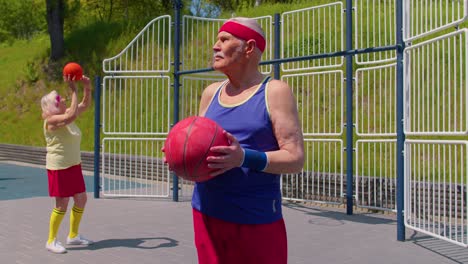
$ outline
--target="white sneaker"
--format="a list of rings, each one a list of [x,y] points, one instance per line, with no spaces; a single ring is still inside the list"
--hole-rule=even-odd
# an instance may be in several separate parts
[[[68,251],[61,245],[62,244],[55,239],[50,243],[46,243],[46,249],[51,252],[59,254],[65,253]]]
[[[87,239],[80,235],[77,235],[77,236],[73,238],[67,237],[66,244],[69,245],[90,245],[94,243],[92,240]]]

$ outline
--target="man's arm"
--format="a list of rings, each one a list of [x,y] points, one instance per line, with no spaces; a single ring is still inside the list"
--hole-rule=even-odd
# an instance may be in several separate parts
[[[274,133],[280,149],[276,151],[271,151],[266,153],[268,160],[268,165],[264,171],[272,173],[296,173],[302,170],[304,162],[304,143],[303,136],[298,114],[296,100],[291,89],[287,83],[277,80],[272,80],[268,85],[267,93],[268,105]]]

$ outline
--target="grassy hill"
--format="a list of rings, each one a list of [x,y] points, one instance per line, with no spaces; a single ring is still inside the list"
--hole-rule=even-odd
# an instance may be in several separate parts
[[[0,119],[2,123],[0,127],[1,142],[28,145],[43,145],[43,141],[41,133],[41,119],[40,115],[41,111],[38,102],[41,95],[47,90],[45,82],[39,79],[38,72],[43,59],[47,54],[47,48],[49,39],[47,35],[40,35],[29,41],[21,40],[16,41],[10,46],[1,46],[0,51]]]
[[[79,62],[83,67],[86,75],[94,79],[95,76],[103,76],[102,69],[102,60],[118,54],[149,21],[142,21],[131,24],[122,22],[106,23],[101,22],[89,23],[84,23],[73,30],[65,33],[65,41],[67,52],[65,58],[58,62],[50,62],[48,58],[50,47],[49,36],[45,33],[37,35],[29,40],[17,40],[10,44],[0,44],[0,120],[2,124],[0,128],[0,142],[4,143],[34,146],[44,146],[45,142],[42,130],[43,122],[41,116],[40,100],[42,96],[52,90],[56,90],[63,94],[67,93],[68,89],[61,79],[61,72],[63,65],[70,61]],[[76,121],[83,133],[82,150],[92,151],[94,147],[94,105]],[[311,5],[305,1],[301,4],[287,4],[263,5],[254,10],[248,9],[238,11],[237,16],[253,16],[272,15],[276,13],[303,8]],[[329,2],[326,0],[318,0],[313,5]],[[223,16],[231,17],[231,14]]]

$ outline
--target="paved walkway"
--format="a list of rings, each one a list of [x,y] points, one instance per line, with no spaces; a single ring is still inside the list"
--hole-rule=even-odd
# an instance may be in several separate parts
[[[44,248],[48,230],[49,216],[53,204],[47,193],[45,170],[41,168],[36,168],[0,163],[0,263],[49,264],[60,263],[147,264],[186,264],[197,263],[193,239],[190,203],[155,200],[94,198],[91,192],[80,230],[86,236],[96,241],[94,245],[88,247],[78,246],[68,247],[68,253],[61,255],[51,254]],[[344,214],[344,209],[306,206],[293,203],[284,203],[284,213],[288,234],[289,264],[304,264],[319,263],[324,264],[347,263],[351,264],[374,263],[384,264],[391,263],[419,263],[430,264],[453,263],[468,263],[468,249],[407,230],[407,241],[399,243],[396,239],[396,222],[394,216],[358,213],[351,216]],[[68,212],[57,237],[63,242],[68,232]],[[90,191],[92,188],[92,177],[86,176],[86,182]]]

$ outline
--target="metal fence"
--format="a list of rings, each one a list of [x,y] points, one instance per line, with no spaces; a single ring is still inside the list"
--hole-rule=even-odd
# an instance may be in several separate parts
[[[306,160],[302,173],[282,175],[282,198],[295,201],[346,204],[348,214],[352,214],[352,206],[398,212],[398,240],[404,240],[403,225],[467,247],[467,222],[466,184],[468,175],[466,153],[468,127],[467,34],[468,1],[357,0],[342,1],[256,18],[265,30],[267,46],[262,58],[261,72],[287,82],[295,94],[305,140]],[[180,6],[176,5],[175,16],[162,16],[153,20],[116,56],[103,61],[102,106],[102,131],[105,138],[99,139],[103,170],[100,176],[101,195],[106,196],[136,196],[190,199],[193,183],[172,177],[162,161],[161,147],[172,124],[183,118],[197,114],[202,91],[208,84],[226,78],[210,68],[212,45],[220,26],[225,20],[180,15]],[[433,172],[450,170],[448,174]]]

